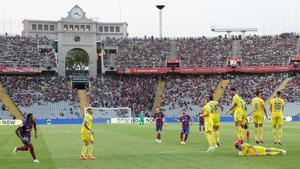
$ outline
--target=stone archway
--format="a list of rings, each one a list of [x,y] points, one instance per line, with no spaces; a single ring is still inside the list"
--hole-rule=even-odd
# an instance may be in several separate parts
[[[66,71],[67,72],[87,72],[89,68],[89,57],[88,53],[84,50],[80,48],[74,48],[67,52],[67,54],[65,58],[66,60],[65,59],[66,67],[65,65]]]

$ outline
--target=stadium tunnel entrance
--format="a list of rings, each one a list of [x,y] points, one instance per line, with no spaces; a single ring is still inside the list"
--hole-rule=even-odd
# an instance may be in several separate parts
[[[68,51],[65,59],[65,63],[66,75],[69,76],[88,76],[89,74],[89,62],[90,64],[89,54],[84,50],[80,48],[75,48]]]

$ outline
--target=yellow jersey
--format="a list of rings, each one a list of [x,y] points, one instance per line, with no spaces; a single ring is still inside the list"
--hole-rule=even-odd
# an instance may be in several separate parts
[[[211,113],[215,114],[218,114],[218,106],[220,104],[216,101],[209,101],[208,103],[209,107],[210,105]]]
[[[204,118],[204,121],[207,122],[212,120],[211,116],[210,112],[211,114],[211,109],[209,104],[206,104],[203,108],[202,110]]]
[[[247,143],[243,143],[245,144],[242,144],[242,149],[243,150],[239,151],[239,155],[242,156],[248,155],[252,156],[256,155],[256,153],[259,155],[266,155],[266,149],[265,147],[257,146],[251,146],[251,145]]]
[[[285,103],[283,99],[279,98],[275,97],[277,98],[273,98],[270,102],[270,104],[272,107],[271,112],[272,110],[272,114],[281,115],[282,115],[283,110]]]
[[[236,107],[234,108],[234,112],[238,112],[239,111],[243,112],[243,107],[242,100],[236,93],[233,98],[232,102],[236,104]]]
[[[84,125],[85,123],[86,121],[87,123],[87,125],[90,130],[93,124],[92,123],[93,118],[92,117],[89,113],[86,113],[84,117],[83,124],[82,122],[81,132],[89,132]]]
[[[263,110],[264,100],[259,97],[255,97],[254,99],[253,97],[251,104],[253,107],[254,116],[263,116]]]

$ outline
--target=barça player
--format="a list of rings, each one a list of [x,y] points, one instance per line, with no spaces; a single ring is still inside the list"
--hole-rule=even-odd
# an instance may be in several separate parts
[[[220,116],[218,110],[218,108],[220,108],[222,112],[223,111],[223,107],[218,103],[220,102],[214,101],[212,94],[211,96],[210,94],[209,99],[208,105],[210,105],[210,108],[212,113],[211,116],[212,114],[213,126],[213,134],[214,138],[216,141],[218,146],[220,146],[220,134],[219,130],[220,126]]]
[[[286,155],[287,153],[288,152],[282,149],[272,148],[268,148],[260,146],[253,146],[247,143],[243,143],[242,140],[237,140],[235,143],[235,147],[238,151],[238,155],[241,156],[267,156],[282,155]]]
[[[283,118],[283,114],[285,103],[283,99],[281,99],[281,92],[277,90],[276,97],[271,100],[270,103],[270,110],[272,114],[272,122],[273,132],[274,144],[278,144],[277,143],[280,145],[283,143],[281,142],[282,136],[282,130]]]
[[[94,133],[93,128],[92,130],[93,121],[92,123],[93,118],[92,116],[93,112],[92,108],[87,108],[86,113],[85,113],[81,129],[81,135],[83,143],[80,159],[81,160],[95,160],[96,158],[92,155],[93,153],[93,147],[95,142],[93,137]],[[87,155],[86,157],[86,153],[88,151]]]
[[[215,140],[213,136],[213,124],[212,115],[211,111],[210,106],[211,105],[207,104],[207,101],[204,97],[202,100],[202,111],[204,118],[205,127],[205,131],[208,142],[209,147],[207,151],[208,152],[214,151],[218,147]]]
[[[187,140],[190,128],[190,119],[193,123],[194,120],[192,119],[194,118],[189,115],[185,113],[187,112],[184,110],[182,110],[182,115],[178,121],[180,121],[182,124],[182,126],[180,134],[181,144],[185,144]]]
[[[201,112],[197,114],[198,119],[199,131],[201,134],[203,132],[204,134],[205,130],[204,121],[203,113]]]
[[[264,101],[261,97],[261,93],[260,91],[256,91],[256,97],[252,99],[252,100],[251,104],[253,108],[253,112],[254,126],[255,126],[254,130],[255,136],[255,140],[257,144],[262,143],[264,143],[263,134],[263,124],[264,112],[267,118],[267,115],[268,117],[266,109],[264,105]]]
[[[163,129],[163,127],[165,123],[165,118],[164,114],[158,106],[156,109],[156,113],[154,115],[154,119],[156,122],[156,138],[155,142],[157,143],[161,143],[162,142],[161,137],[161,133]]]
[[[37,131],[35,119],[32,113],[28,113],[30,114],[27,114],[26,118],[23,122],[15,131],[15,132],[17,136],[21,141],[24,145],[25,146],[15,147],[13,151],[14,154],[19,151],[26,151],[30,150],[31,155],[33,159],[33,162],[38,163],[39,161],[36,157],[35,153],[34,148],[31,142],[31,134],[32,128],[33,128],[35,132],[34,135],[36,139],[38,138],[37,133]]]

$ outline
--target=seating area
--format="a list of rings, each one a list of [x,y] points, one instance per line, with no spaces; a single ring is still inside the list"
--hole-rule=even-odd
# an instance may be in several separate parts
[[[125,107],[130,107],[137,115],[141,111],[150,111],[153,105],[155,94],[157,86],[157,78],[150,76],[113,76],[115,77],[109,76],[102,76],[104,77],[99,77],[91,81],[92,87],[88,92],[89,99],[90,103],[93,107],[104,107],[108,108]]]
[[[45,45],[51,46],[52,42],[46,38],[30,38],[15,36],[14,37],[8,36],[0,36],[0,66],[23,66],[28,67],[45,68],[49,66],[54,68],[57,67],[55,53],[51,50],[53,49],[44,49],[40,48],[40,46]]]
[[[3,102],[2,104],[0,100],[0,120],[3,119],[12,119],[12,116],[10,114],[7,109],[6,110],[4,105],[3,107]]]
[[[293,33],[284,33],[279,35],[273,36],[248,36],[241,41],[241,49],[242,65],[250,66],[257,65],[267,66],[274,65],[289,65],[289,58],[297,55],[297,45],[298,37]]]
[[[300,102],[300,75],[299,75],[295,77],[290,81],[289,82],[285,87],[284,90],[282,90],[284,97],[288,102]]]

